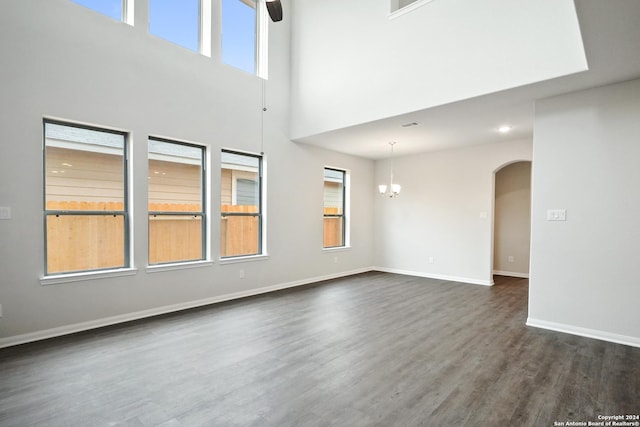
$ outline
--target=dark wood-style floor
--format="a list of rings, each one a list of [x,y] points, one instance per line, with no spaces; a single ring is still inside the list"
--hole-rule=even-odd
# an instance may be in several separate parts
[[[527,303],[527,280],[498,277],[493,288],[373,272],[304,287],[0,350],[0,426],[377,426],[552,426],[555,422],[598,420],[597,415],[634,414],[640,413],[640,349],[526,327]]]

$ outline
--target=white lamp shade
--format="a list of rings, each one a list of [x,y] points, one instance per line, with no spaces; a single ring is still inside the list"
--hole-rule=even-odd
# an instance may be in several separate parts
[[[393,184],[392,187],[392,191],[395,195],[396,194],[400,193],[401,189],[401,185],[397,184]]]
[[[378,186],[380,194],[384,194],[385,193],[387,189],[387,185],[386,185],[383,184]]]

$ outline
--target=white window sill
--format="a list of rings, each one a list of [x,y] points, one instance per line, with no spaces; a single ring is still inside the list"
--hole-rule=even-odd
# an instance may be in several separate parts
[[[335,252],[346,251],[351,250],[351,246],[340,246],[336,247],[322,248],[323,252]]]
[[[220,265],[248,262],[268,260],[270,255],[264,254],[260,255],[242,256],[226,258],[221,258],[219,262]]]
[[[388,15],[388,19],[391,20],[399,17],[413,11],[420,7],[433,1],[434,0],[418,0],[413,3],[392,12]]]
[[[67,283],[115,277],[130,276],[137,274],[137,268],[123,268],[121,269],[83,272],[62,274],[40,277],[40,285],[49,285]]]
[[[149,265],[145,268],[147,273],[154,273],[168,271],[189,269],[205,267],[209,267],[213,265],[213,261],[207,260],[202,260],[198,261],[173,263],[153,265]]]

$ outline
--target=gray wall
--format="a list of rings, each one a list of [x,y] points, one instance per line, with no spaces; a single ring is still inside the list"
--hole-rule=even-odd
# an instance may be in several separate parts
[[[638,262],[640,251],[640,166],[640,79],[537,101],[535,118],[532,208],[532,233],[529,312],[528,324],[640,346],[640,283],[638,277]],[[566,209],[566,221],[547,221],[547,209]]]
[[[588,70],[574,0],[535,0],[433,1],[395,19],[389,19],[390,0],[354,0],[344,1],[294,0],[292,14],[292,81],[296,90],[292,91],[292,135],[294,139],[428,108],[578,72]]]
[[[316,85],[315,73],[336,91],[326,91],[327,98],[342,90],[322,68],[308,70],[324,58],[308,47],[327,39],[312,39],[326,27],[298,28],[293,61],[289,56],[289,19],[270,27],[270,78],[267,85],[268,108],[265,132],[268,256],[258,261],[227,264],[218,261],[219,174],[220,148],[260,151],[261,80],[147,34],[145,1],[136,2],[136,27],[116,22],[64,0],[0,1],[0,90],[0,206],[11,206],[13,219],[0,221],[0,346],[112,322],[367,269],[373,264],[387,270],[491,284],[491,221],[493,205],[493,172],[513,160],[531,160],[531,141],[515,141],[395,159],[396,181],[404,186],[400,198],[392,200],[377,197],[374,184],[388,180],[388,161],[375,162],[293,143],[288,139],[290,67],[298,74],[293,84],[305,86],[296,93],[294,103],[301,108],[298,134],[312,133],[319,118],[316,101],[352,123],[409,109],[419,104],[394,105],[381,111],[358,108],[370,102],[347,91],[343,95],[358,102],[343,109],[313,94],[327,88]],[[635,271],[640,250],[639,201],[640,80],[543,100],[536,105],[532,202],[532,244],[529,324],[640,345],[640,289]],[[46,116],[117,128],[131,133],[134,272],[130,275],[41,286],[43,264],[42,118]],[[146,268],[147,250],[147,139],[149,135],[186,140],[208,145],[211,155],[211,234],[212,262],[198,268],[161,271]],[[351,249],[340,251],[322,251],[323,166],[349,169],[351,180]],[[346,47],[336,58],[343,66],[324,63],[371,87],[359,69],[372,70]],[[300,0],[292,10],[310,22],[326,22],[313,18],[318,2]],[[567,222],[546,222],[546,209],[567,208]],[[585,58],[574,57],[559,69],[545,70],[547,76],[574,69]],[[377,0],[370,12],[387,17],[388,1]],[[341,126],[341,121],[329,114],[318,126],[325,129]],[[560,4],[566,19],[576,18],[567,1]],[[358,1],[349,13],[368,8],[371,1]],[[340,21],[353,35],[352,18]],[[409,45],[402,59],[415,57]],[[334,16],[336,4],[321,11]],[[575,27],[570,26],[568,40],[575,40]],[[506,20],[515,8],[501,14]],[[564,39],[552,33],[549,40]],[[331,36],[344,41],[337,31]],[[557,3],[553,0],[541,12]]]
[[[256,77],[147,34],[145,1],[136,2],[136,27],[120,23],[66,0],[0,1],[0,49],[3,64],[0,71],[0,206],[11,206],[13,219],[0,221],[0,299],[4,313],[0,320],[0,346],[25,339],[31,339],[245,294],[273,287],[287,286],[370,268],[372,264],[373,161],[295,144],[288,139],[289,89],[289,20],[270,25],[270,78],[266,87],[269,110],[266,114],[264,150],[266,154],[268,258],[237,264],[219,263],[219,252],[220,148],[227,148],[260,152],[261,81]],[[39,280],[43,273],[42,117],[46,116],[130,131],[133,222],[133,265],[138,269],[128,276],[94,279],[43,286]],[[211,152],[211,234],[212,263],[198,268],[164,271],[147,270],[147,137],[153,135],[205,144]],[[323,251],[323,169],[326,165],[350,170],[352,188],[351,249],[338,252]]]
[[[402,185],[402,192],[396,200],[378,196],[375,201],[376,246],[375,265],[387,271],[411,274],[488,285],[493,284],[492,271],[492,224],[494,200],[493,191],[494,172],[506,164],[519,160],[531,160],[532,149],[530,140],[515,140],[451,150],[394,158],[394,181]],[[389,161],[382,161],[377,164],[376,172],[377,182],[388,182],[389,172]]]

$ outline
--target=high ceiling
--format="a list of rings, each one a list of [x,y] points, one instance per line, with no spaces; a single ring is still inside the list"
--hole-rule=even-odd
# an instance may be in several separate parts
[[[576,0],[576,7],[589,67],[588,71],[462,101],[301,138],[297,142],[316,145],[333,150],[367,158],[378,159],[388,157],[390,153],[388,142],[394,140],[398,143],[394,148],[396,156],[515,139],[532,139],[535,100],[564,93],[640,77],[640,0]],[[501,135],[496,129],[502,125],[512,126],[512,131]],[[414,123],[418,125],[402,126]]]

